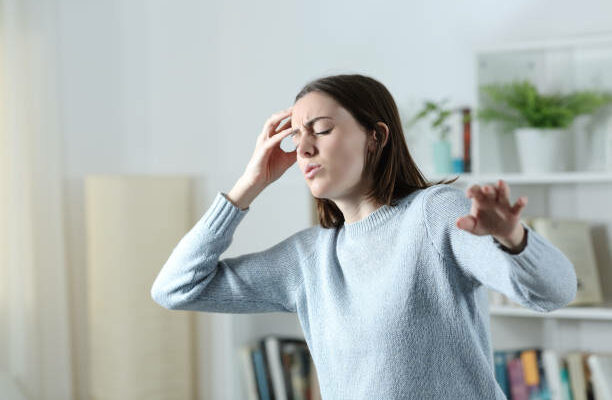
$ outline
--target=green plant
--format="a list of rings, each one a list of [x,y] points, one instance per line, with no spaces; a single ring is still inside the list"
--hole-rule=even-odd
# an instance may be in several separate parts
[[[408,126],[409,127],[413,125],[418,121],[428,116],[428,115],[433,114],[434,118],[431,122],[431,127],[434,131],[438,131],[441,140],[446,140],[451,129],[447,122],[449,117],[455,112],[459,111],[458,109],[446,108],[445,105],[448,101],[448,99],[444,99],[439,102],[429,100],[424,102],[422,109],[409,121]]]
[[[485,96],[485,107],[478,111],[478,118],[484,121],[499,121],[508,128],[528,127],[543,128],[568,128],[577,116],[584,114],[592,114],[601,107],[612,102],[612,97],[610,93],[591,91],[580,91],[567,94],[558,93],[547,95],[540,94],[535,86],[528,81],[515,81],[511,83],[482,85],[480,89]]]

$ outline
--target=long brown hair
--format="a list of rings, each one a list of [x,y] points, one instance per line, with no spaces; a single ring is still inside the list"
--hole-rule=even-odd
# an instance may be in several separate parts
[[[427,180],[419,169],[410,155],[405,139],[397,107],[393,97],[383,84],[370,77],[358,74],[342,74],[319,78],[306,84],[296,96],[294,103],[307,94],[314,91],[322,92],[332,97],[354,117],[356,121],[368,131],[376,130],[377,137],[384,139],[385,130],[376,123],[384,122],[389,127],[389,136],[387,141],[377,140],[375,151],[366,151],[362,177],[374,183],[366,194],[366,198],[380,204],[395,206],[398,200],[419,189],[442,183],[452,183],[459,178],[434,182]],[[344,216],[332,200],[315,197],[318,221],[323,228],[331,228],[343,226]]]

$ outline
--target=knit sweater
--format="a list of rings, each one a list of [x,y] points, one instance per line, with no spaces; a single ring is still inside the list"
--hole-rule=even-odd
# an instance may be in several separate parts
[[[456,227],[456,218],[469,214],[471,202],[459,188],[440,183],[426,189],[418,189],[398,201],[396,205],[384,205],[361,220],[335,228],[311,227],[298,232],[266,250],[229,258],[219,258],[231,243],[235,229],[251,208],[240,209],[219,192],[204,215],[178,243],[163,266],[151,289],[151,297],[167,309],[229,313],[291,312],[297,314],[317,371],[322,398],[326,400],[361,399],[506,399],[495,378],[488,309],[488,288],[503,293],[511,300],[535,311],[546,312],[562,307],[575,298],[577,281],[573,266],[563,253],[527,225],[527,245],[519,254],[512,254],[502,249],[491,235],[477,236]]]

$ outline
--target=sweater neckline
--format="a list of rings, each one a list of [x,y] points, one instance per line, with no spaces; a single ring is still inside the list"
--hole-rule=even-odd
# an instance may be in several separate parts
[[[385,204],[380,207],[365,217],[358,221],[350,223],[344,222],[343,226],[347,235],[353,236],[367,231],[381,225],[383,223],[396,213],[399,204],[393,207]]]
[[[344,222],[342,226],[347,236],[354,237],[360,234],[380,226],[386,221],[394,215],[398,213],[400,209],[405,207],[409,203],[409,199],[413,197],[420,190],[416,190],[398,201],[395,206],[392,206],[385,204],[380,207],[365,217],[358,221],[351,223]]]

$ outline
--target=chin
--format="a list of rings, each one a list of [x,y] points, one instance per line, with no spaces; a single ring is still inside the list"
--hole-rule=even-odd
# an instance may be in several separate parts
[[[327,190],[326,191],[324,187],[317,182],[310,182],[312,183],[308,184],[310,191],[313,196],[313,197],[322,199],[323,198],[327,198],[327,194],[326,196]]]

